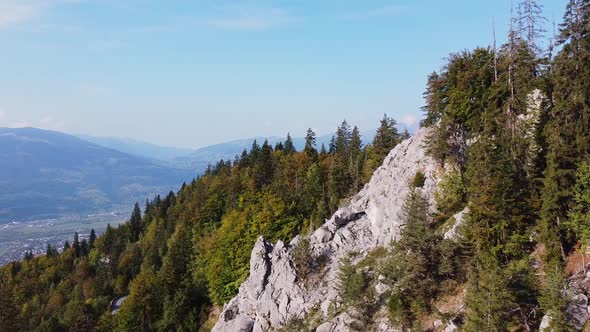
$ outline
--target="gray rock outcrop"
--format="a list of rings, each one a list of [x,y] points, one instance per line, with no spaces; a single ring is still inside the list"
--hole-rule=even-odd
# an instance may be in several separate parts
[[[329,317],[329,309],[337,300],[337,276],[339,260],[350,252],[358,252],[361,256],[380,246],[385,246],[399,237],[404,221],[403,205],[415,174],[419,171],[423,173],[426,179],[421,193],[429,200],[433,213],[435,208],[434,194],[439,177],[437,164],[425,154],[424,146],[429,129],[420,129],[410,138],[404,141],[394,148],[385,159],[383,165],[376,170],[368,184],[356,195],[351,199],[349,204],[338,211],[309,237],[313,257],[323,257],[327,259],[320,275],[314,280],[312,285],[307,285],[298,277],[292,258],[292,252],[301,238],[297,237],[287,244],[280,241],[274,245],[260,237],[253,248],[250,264],[250,275],[240,288],[238,295],[225,305],[218,321],[212,331],[265,331],[283,326],[291,319],[302,318],[308,313],[314,311],[325,317]],[[326,318],[322,324],[318,326],[317,331],[348,331],[347,325],[352,319],[348,313],[344,313],[330,319]],[[384,322],[380,322],[375,329],[381,331],[394,331]]]
[[[586,273],[581,271],[569,277],[566,284],[567,286],[564,293],[568,301],[566,308],[567,316],[567,320],[571,326],[577,331],[581,331],[590,324],[590,305],[589,301],[590,291],[590,271]],[[552,331],[550,326],[551,320],[551,315],[545,315],[542,319],[541,323],[539,327],[539,331]]]

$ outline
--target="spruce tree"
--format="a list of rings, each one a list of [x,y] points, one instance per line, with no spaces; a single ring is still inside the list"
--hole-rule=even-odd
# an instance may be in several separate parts
[[[129,221],[130,237],[131,235],[130,241],[134,242],[138,240],[140,235],[143,230],[143,225],[141,213],[141,210],[138,202],[136,202],[132,213]]]
[[[259,155],[255,164],[254,165],[254,179],[256,188],[260,188],[263,186],[270,184],[274,175],[274,163],[272,151],[272,148],[268,142],[268,140],[265,140],[260,150]]]
[[[305,139],[305,144],[304,151],[313,161],[317,160],[318,156],[318,152],[316,148],[316,135],[314,131],[310,128],[307,131]]]
[[[85,239],[83,239],[80,243],[80,255],[83,256],[87,256],[89,252],[89,245],[87,240]]]
[[[288,133],[284,145],[284,150],[286,154],[290,155],[296,152],[296,150],[292,139],[290,133]]]
[[[590,65],[590,34],[586,32],[590,21],[590,0],[570,0],[560,30],[560,42],[562,49],[555,57],[551,71],[552,93],[554,105],[550,111],[549,119],[545,128],[545,135],[548,144],[541,213],[541,233],[548,252],[548,260],[564,260],[565,256],[574,246],[575,236],[563,225],[567,218],[568,208],[572,203],[577,168],[583,158],[590,153],[590,101],[585,97],[590,89]]]
[[[94,243],[96,239],[96,233],[94,229],[95,228],[92,228],[90,233],[88,242],[90,250],[94,248]]]
[[[72,247],[74,251],[75,255],[75,257],[80,257],[81,253],[81,249],[80,245],[79,236],[77,232],[75,232]]]
[[[393,147],[398,144],[400,139],[396,126],[396,121],[392,118],[388,117],[385,113],[382,119],[381,118],[380,124],[375,137],[373,141],[373,146],[376,159],[381,159],[385,157]]]

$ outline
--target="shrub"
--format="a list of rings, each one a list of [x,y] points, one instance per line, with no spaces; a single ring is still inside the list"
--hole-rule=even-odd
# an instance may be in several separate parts
[[[419,171],[415,173],[415,175],[412,182],[412,188],[421,188],[424,186],[426,178],[423,172]]]
[[[390,319],[394,323],[398,324],[402,327],[408,327],[412,326],[415,320],[411,310],[410,309],[411,305],[408,301],[407,297],[398,291],[394,291],[388,299],[387,303],[387,307]]]
[[[356,304],[363,298],[364,292],[368,286],[369,282],[367,275],[362,271],[357,271],[356,266],[351,261],[350,257],[343,257],[340,263],[340,269],[338,273],[338,288],[339,294],[345,304]]]
[[[292,255],[297,275],[303,279],[305,279],[313,270],[314,256],[313,258],[310,242],[307,237],[302,237],[297,244],[293,250]]]
[[[466,189],[461,176],[456,170],[445,174],[442,178],[440,183],[439,183],[437,192],[435,193],[435,197],[438,209],[443,216],[448,216],[461,210],[464,206],[466,202]]]

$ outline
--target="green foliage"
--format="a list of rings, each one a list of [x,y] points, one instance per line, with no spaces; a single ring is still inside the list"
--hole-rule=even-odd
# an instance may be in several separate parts
[[[8,284],[0,283],[0,331],[16,331],[20,330],[19,314],[18,316],[19,311],[14,301],[14,297],[11,289]]]
[[[447,217],[461,210],[466,204],[466,188],[460,173],[456,171],[449,171],[444,174],[439,182],[435,193],[435,197],[437,204],[437,208],[443,217]]]
[[[479,331],[483,328],[488,331],[506,331],[510,325],[511,321],[511,309],[514,304],[514,298],[508,287],[508,278],[503,274],[494,257],[480,255],[469,279],[466,300],[467,309],[466,316],[465,331]]]
[[[412,188],[421,188],[424,186],[426,179],[426,178],[423,172],[419,171],[417,171],[412,181]]]
[[[443,239],[421,193],[425,178],[419,171],[414,178],[404,208],[406,220],[399,240],[388,250],[376,250],[354,264],[351,258],[341,260],[337,287],[344,305],[357,307],[369,320],[375,307],[374,276],[379,272],[392,289],[387,304],[391,318],[405,328],[420,328],[418,320],[424,315],[433,315],[433,301],[466,282],[465,331],[533,330],[540,322],[539,304],[545,314],[551,315],[554,331],[567,330],[564,261],[577,246],[586,247],[590,241],[590,107],[590,34],[584,32],[590,20],[588,0],[570,0],[559,36],[560,49],[554,57],[540,58],[534,41],[511,32],[508,44],[495,49],[483,48],[451,54],[442,70],[429,75],[425,95],[425,118],[420,125],[432,127],[426,152],[443,166],[452,161],[458,168],[444,175],[435,196],[442,220],[468,205],[462,239]],[[296,152],[290,135],[273,149],[266,141],[261,147],[257,142],[234,161],[220,161],[177,192],[147,201],[143,215],[137,203],[128,222],[115,228],[108,226],[104,234],[80,241],[77,236],[62,253],[49,244],[45,255],[36,258],[29,252],[22,262],[13,262],[0,269],[0,330],[94,330],[101,331],[148,330],[199,330],[211,305],[222,305],[234,296],[248,273],[251,248],[260,235],[271,241],[284,240],[317,227],[349,196],[359,190],[392,149],[409,135],[397,133],[395,120],[384,115],[372,144],[363,147],[359,129],[343,121],[327,149],[317,150],[314,131],[308,129],[304,151]],[[323,257],[312,257],[309,243],[304,236],[292,252],[298,275],[304,279],[320,267]],[[531,253],[540,243],[547,251],[543,272],[533,268]],[[109,304],[114,297],[129,295],[119,313],[111,316]],[[544,97],[538,110],[531,110],[531,93],[538,88]],[[292,320],[287,327],[299,330],[313,327],[302,320]]]
[[[152,270],[148,269],[142,271],[133,281],[130,286],[130,292],[129,296],[124,302],[119,312],[117,312],[117,327],[114,331],[142,331],[153,330],[155,327],[154,322],[161,312],[161,293],[158,286],[159,282],[157,278],[156,273]]]
[[[295,266],[296,271],[298,276],[305,280],[308,275],[313,271],[314,265],[312,249],[310,245],[310,240],[306,237],[302,237],[296,245],[292,252],[293,261]]]
[[[342,258],[339,263],[339,270],[337,274],[337,289],[342,304],[344,308],[351,307],[355,309],[362,315],[364,323],[369,324],[374,313],[377,305],[373,279],[372,276],[373,274],[368,267],[361,268],[353,263],[350,255]]]
[[[564,226],[574,233],[582,248],[582,252],[586,252],[588,247],[590,244],[590,162],[586,161],[579,166],[576,175],[576,181],[573,190],[573,203],[568,215],[568,219]]]
[[[316,146],[316,135],[314,131],[310,128],[307,131],[305,139],[305,146],[303,152],[307,154],[313,161],[317,161],[318,157],[318,152]]]
[[[401,142],[402,138],[399,134],[396,125],[396,121],[384,114],[376,134],[373,140],[372,145],[368,147],[367,152],[366,164],[367,166],[363,175],[365,182],[369,180],[372,174],[373,170],[380,166],[383,162],[385,158],[394,147]]]
[[[457,259],[459,251],[457,245],[449,240],[443,240],[434,227],[428,212],[428,203],[419,190],[414,188],[407,197],[404,207],[406,221],[401,236],[398,241],[393,243],[391,251],[381,269],[381,274],[386,277],[385,281],[393,287],[393,291],[388,301],[388,308],[391,318],[402,326],[419,328],[417,317],[431,312],[433,301],[445,291],[453,290],[441,287],[442,284],[448,284],[451,279],[461,280]]]
[[[555,331],[571,331],[573,330],[568,322],[566,307],[568,300],[563,291],[565,287],[565,280],[561,266],[553,263],[545,269],[546,273],[545,284],[541,292],[541,296],[539,301],[546,314],[551,315],[551,328]]]
[[[367,288],[369,287],[369,278],[364,271],[357,271],[356,267],[348,256],[341,259],[339,264],[338,281],[338,287],[339,295],[344,303],[353,305],[354,306],[358,304],[365,297]]]
[[[393,322],[398,324],[402,326],[411,326],[414,319],[412,316],[412,312],[408,309],[410,306],[407,302],[407,298],[402,294],[395,292],[391,294],[387,301],[387,307],[389,315]]]

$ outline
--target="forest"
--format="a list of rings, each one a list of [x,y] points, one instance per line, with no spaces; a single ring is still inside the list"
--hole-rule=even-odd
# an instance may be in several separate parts
[[[109,226],[102,236],[79,240],[77,233],[72,243],[66,242],[63,250],[48,245],[46,255],[35,257],[28,253],[22,261],[10,263],[1,269],[0,305],[3,309],[0,318],[0,330],[79,331],[195,330],[204,324],[213,305],[221,306],[235,295],[239,286],[248,275],[251,248],[260,234],[274,241],[280,239],[287,241],[296,235],[317,227],[334,212],[342,200],[358,191],[392,148],[409,134],[397,132],[395,120],[384,115],[372,144],[363,147],[358,128],[342,122],[329,146],[315,147],[315,133],[310,129],[307,133],[304,151],[296,151],[290,136],[272,148],[266,141],[260,145],[255,140],[249,152],[245,151],[233,161],[221,161],[207,169],[203,175],[182,186],[178,192],[145,201],[144,212],[137,203],[128,222],[116,228]],[[111,315],[111,300],[129,294],[118,315]]]
[[[460,287],[465,289],[465,311],[458,321],[464,331],[530,331],[538,329],[543,315],[550,315],[552,331],[572,331],[567,312],[566,265],[575,257],[585,258],[590,242],[590,0],[569,0],[561,23],[552,32],[537,0],[519,0],[505,44],[460,51],[449,55],[444,66],[427,77],[421,126],[432,128],[427,153],[445,169],[452,169],[442,178],[437,195],[438,212],[432,216],[418,190],[413,191],[406,203],[407,223],[400,240],[387,249],[387,257],[376,266],[395,286],[387,304],[392,320],[405,329],[421,330],[419,318],[433,310],[432,303],[437,298]],[[46,255],[25,258],[0,268],[0,331],[189,331],[210,328],[210,313],[233,297],[248,274],[251,248],[260,234],[270,241],[287,240],[317,228],[366,183],[391,149],[410,134],[397,132],[395,120],[384,115],[372,144],[362,145],[358,128],[342,122],[329,146],[316,147],[314,131],[308,129],[304,151],[296,151],[290,138],[274,146],[254,142],[250,150],[230,161],[220,161],[177,192],[147,200],[143,212],[137,203],[129,221],[116,228],[108,227],[104,234],[81,241],[76,237],[61,250],[49,246]],[[366,280],[350,262],[341,263],[338,287],[344,302],[365,307]],[[458,241],[452,242],[441,239],[437,230],[448,218],[466,206],[470,207]],[[129,295],[118,312],[111,315],[111,300]],[[412,187],[419,188],[422,181],[418,173]]]

